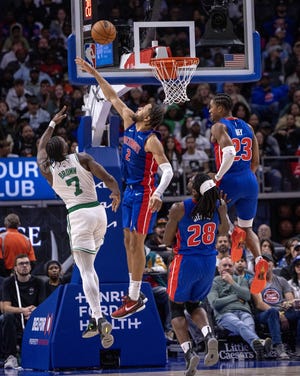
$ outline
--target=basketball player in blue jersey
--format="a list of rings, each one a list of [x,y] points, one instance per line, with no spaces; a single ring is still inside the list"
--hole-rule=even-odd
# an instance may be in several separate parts
[[[252,229],[253,221],[256,214],[258,198],[258,185],[255,172],[259,164],[259,153],[257,140],[252,127],[243,120],[233,117],[231,113],[232,101],[230,95],[219,93],[211,100],[209,112],[214,123],[211,129],[211,140],[214,145],[215,157],[217,169],[214,179],[217,183],[222,191],[227,195],[228,203],[228,207],[235,206],[238,226],[235,227],[231,236],[232,240],[232,252],[231,257],[233,261],[239,260],[242,255],[242,249],[240,243],[246,240],[246,245],[251,251],[255,258],[255,276],[251,285],[251,292],[255,294],[260,292],[265,286],[266,282],[266,273],[268,268],[268,264],[261,256],[259,239]]]
[[[80,272],[84,294],[89,305],[92,313],[88,327],[82,334],[82,338],[89,338],[100,334],[102,346],[107,349],[115,341],[111,334],[112,326],[103,315],[100,303],[99,280],[94,266],[94,262],[98,251],[103,242],[107,227],[107,219],[105,208],[98,202],[96,188],[93,176],[101,179],[112,192],[110,196],[112,200],[112,210],[116,211],[120,203],[120,192],[117,181],[98,163],[89,155],[85,153],[76,153],[68,154],[68,145],[62,137],[56,136],[52,137],[55,128],[66,116],[66,105],[53,118],[42,136],[38,146],[37,161],[41,172],[55,191],[65,203],[68,213],[67,219],[71,250],[76,264]]]
[[[149,104],[139,108],[135,114],[118,96],[111,85],[89,64],[78,56],[75,61],[80,68],[95,77],[105,97],[114,107],[123,119],[124,127],[124,141],[122,149],[122,171],[126,186],[123,199],[122,209],[124,237],[129,274],[129,293],[124,297],[122,306],[110,315],[114,318],[124,318],[145,308],[145,300],[141,296],[140,291],[145,265],[144,241],[148,233],[153,232],[156,216],[162,205],[162,196],[173,176],[172,168],[166,156],[162,145],[154,129],[162,122],[164,113],[163,107]],[[160,181],[157,186],[157,174],[158,166],[162,173]]]
[[[165,229],[164,244],[171,246],[176,235],[176,243],[173,249],[174,257],[169,267],[168,286],[167,291],[169,295],[173,328],[177,338],[185,354],[186,364],[186,375],[191,376],[195,374],[200,358],[194,349],[189,335],[187,322],[184,312],[185,308],[195,323],[201,330],[205,339],[206,351],[203,363],[207,366],[212,366],[218,362],[218,342],[213,336],[206,312],[199,302],[205,300],[211,288],[215,274],[217,252],[215,246],[217,232],[225,236],[229,229],[229,223],[227,215],[227,207],[225,201],[220,198],[219,191],[214,182],[207,174],[199,173],[190,178],[188,185],[188,189],[193,196],[182,202],[173,204],[169,213],[169,219]]]

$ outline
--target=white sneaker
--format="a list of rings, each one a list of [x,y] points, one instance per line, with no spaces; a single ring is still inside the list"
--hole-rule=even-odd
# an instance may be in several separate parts
[[[4,365],[4,369],[7,369],[18,368],[19,364],[18,366],[18,361],[16,357],[12,355],[9,355],[7,359],[5,361]]]
[[[285,348],[283,344],[277,344],[275,348],[276,348],[277,358],[281,360],[288,360],[290,358],[287,353],[286,354]]]

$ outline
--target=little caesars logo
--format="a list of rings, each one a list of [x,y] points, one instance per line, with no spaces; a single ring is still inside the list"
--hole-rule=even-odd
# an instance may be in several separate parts
[[[241,358],[246,359],[254,359],[255,357],[254,353],[252,351],[247,344],[241,343],[225,343],[223,348],[220,350],[219,354],[220,360],[224,360],[239,359]]]

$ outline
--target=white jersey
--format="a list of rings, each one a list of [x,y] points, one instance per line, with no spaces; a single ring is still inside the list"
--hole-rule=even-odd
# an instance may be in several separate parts
[[[77,154],[69,154],[64,161],[55,163],[50,169],[53,176],[53,182],[52,187],[65,203],[67,209],[77,205],[97,202],[97,195],[94,181],[93,174],[85,169],[80,163]]]

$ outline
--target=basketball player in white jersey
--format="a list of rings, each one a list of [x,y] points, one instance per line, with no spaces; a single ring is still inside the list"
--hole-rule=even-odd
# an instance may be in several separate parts
[[[99,280],[94,265],[97,252],[103,241],[107,226],[107,220],[105,208],[98,202],[93,175],[102,180],[111,191],[112,210],[116,211],[120,203],[120,193],[117,181],[99,164],[89,155],[85,153],[68,154],[68,145],[62,137],[56,136],[52,137],[56,125],[66,118],[66,107],[56,114],[50,122],[48,127],[42,136],[38,148],[37,161],[42,174],[64,202],[68,211],[68,230],[71,248],[75,262],[80,272],[82,280],[84,294],[92,312],[91,318],[88,327],[82,334],[83,338],[88,338],[100,334],[102,346],[107,349],[115,341],[111,334],[112,326],[102,314],[100,303]]]

